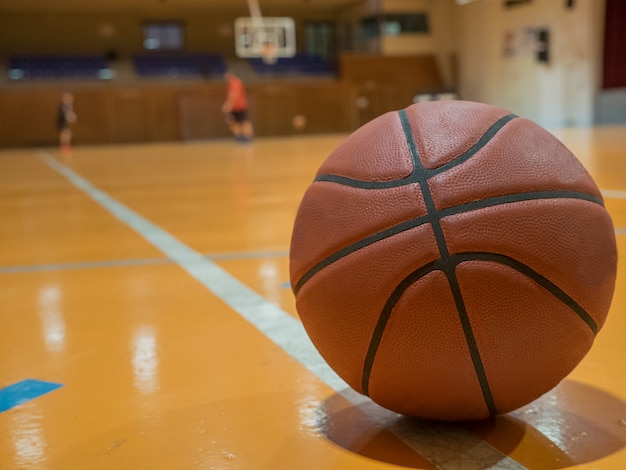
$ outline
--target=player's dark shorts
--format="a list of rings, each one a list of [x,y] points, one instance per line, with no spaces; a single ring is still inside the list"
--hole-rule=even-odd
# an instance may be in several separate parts
[[[240,123],[245,122],[247,119],[247,110],[239,110],[235,111],[232,111],[230,114],[235,122]]]
[[[60,131],[71,128],[70,127],[70,123],[65,119],[58,119],[57,122],[57,129]]]

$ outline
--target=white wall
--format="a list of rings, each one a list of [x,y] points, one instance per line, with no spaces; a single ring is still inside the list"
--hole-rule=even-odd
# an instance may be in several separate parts
[[[600,91],[605,0],[575,0],[573,9],[567,9],[565,0],[532,0],[527,4],[506,8],[501,0],[474,0],[459,6],[455,0],[367,0],[350,12],[351,19],[356,25],[363,16],[377,12],[425,12],[429,14],[431,30],[428,34],[384,36],[374,43],[366,45],[366,50],[386,55],[431,53],[437,56],[447,86],[455,86],[461,98],[499,105],[548,127],[588,126],[598,122],[614,120],[614,111],[608,105],[612,96],[608,98]],[[536,28],[548,28],[550,35],[550,63],[539,63],[535,57],[535,32]],[[505,55],[504,48],[506,34],[514,34],[513,54]]]
[[[594,121],[594,102],[598,93],[601,62],[601,53],[604,0],[576,0],[574,9],[565,9],[565,0],[533,0],[527,5],[505,8],[501,0],[476,0],[468,4],[454,6],[454,21],[457,26],[457,46],[459,61],[459,91],[462,98],[499,105],[548,127],[579,126],[591,125]],[[550,32],[550,64],[541,64],[535,60],[532,43],[524,42],[525,30],[538,27],[548,28]],[[504,56],[504,34],[511,32],[517,39],[513,55]]]

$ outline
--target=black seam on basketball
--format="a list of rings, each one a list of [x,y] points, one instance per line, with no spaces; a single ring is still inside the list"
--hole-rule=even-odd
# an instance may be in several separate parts
[[[436,206],[428,184],[429,172],[423,165],[419,157],[418,150],[406,110],[400,110],[399,114],[406,140],[415,166],[414,173],[418,179],[428,214],[432,216],[431,226],[439,249],[442,265],[442,269],[448,280],[457,309],[469,351],[487,408],[492,416],[498,413],[496,408],[482,361],[465,307],[463,297],[459,287],[454,264],[450,256]],[[474,145],[472,155],[476,153],[478,145]],[[488,140],[483,140],[481,147],[485,145]],[[493,138],[494,133],[489,138]]]
[[[575,199],[594,203],[604,207],[604,201],[600,198],[583,192],[559,190],[549,190],[547,191],[536,191],[517,193],[493,197],[462,204],[443,209],[438,210],[438,216],[441,218],[451,215],[478,210],[499,205],[535,200],[562,199]]]
[[[464,253],[453,255],[457,259],[457,264],[468,261],[488,261],[509,266],[539,284],[578,315],[588,326],[595,336],[598,332],[599,328],[595,321],[589,313],[568,294],[551,281],[527,265],[513,258],[499,254],[487,252],[476,252],[472,253]]]
[[[416,282],[424,276],[436,270],[441,270],[441,260],[436,260],[423,266],[406,277],[395,289],[388,299],[380,315],[370,342],[364,363],[362,378],[362,393],[369,396],[369,381],[374,360],[387,323],[395,306],[408,287]]]
[[[518,116],[510,114],[501,118],[495,123],[480,137],[478,141],[462,154],[438,168],[428,169],[422,166],[421,161],[419,164],[422,170],[422,175],[427,179],[436,174],[444,172],[454,167],[463,163],[473,156],[480,150],[510,121]],[[397,187],[420,181],[419,175],[416,172],[416,164],[415,155],[412,156],[414,168],[412,173],[406,177],[398,179],[386,181],[371,181],[361,180],[333,174],[323,174],[317,175],[314,181],[322,181],[331,182],[347,186],[365,189],[381,189]],[[405,125],[410,125],[407,118],[402,123],[406,135]],[[406,110],[401,110],[400,114],[406,116]]]
[[[438,211],[437,217],[441,218],[453,215],[487,208],[505,204],[542,199],[577,199],[603,205],[602,199],[585,193],[570,191],[539,191],[537,192],[520,193],[490,198],[463,204],[444,209]],[[343,248],[322,260],[307,271],[296,283],[293,290],[296,295],[304,284],[319,271],[342,258],[362,248],[381,240],[430,222],[431,216],[425,215],[401,223],[369,236]]]
[[[402,186],[416,182],[413,175],[400,179],[385,181],[371,181],[359,180],[332,174],[321,174],[316,177],[314,181],[317,182],[330,182],[352,187],[363,189],[380,189],[393,188]]]
[[[310,269],[298,280],[293,290],[296,295],[305,283],[318,272],[329,265],[350,254],[372,244],[400,233],[417,227],[426,223],[430,222],[430,217],[426,215],[409,220],[401,223],[360,240],[339,250],[331,255],[325,258]]]
[[[455,270],[459,264],[470,261],[487,261],[508,266],[534,281],[549,292],[578,315],[589,327],[595,336],[599,329],[592,317],[572,298],[556,285],[526,264],[507,256],[488,252],[467,252],[449,255]],[[444,267],[441,260],[435,260],[415,270],[402,280],[389,297],[379,317],[372,336],[365,359],[362,377],[362,391],[365,395],[369,395],[369,382],[375,358],[388,322],[396,305],[408,288],[427,275],[435,271],[440,271],[445,274]],[[462,298],[457,276],[454,276],[455,284],[452,288],[454,300]],[[462,321],[470,322],[464,303],[456,307],[463,310]],[[490,393],[491,408],[496,409],[495,403]],[[479,360],[482,375],[486,376],[486,371]],[[464,332],[471,326],[462,323]]]
[[[476,154],[480,150],[510,121],[518,117],[514,114],[510,114],[501,118],[488,129],[480,138],[480,139],[465,152],[451,161],[446,163],[439,167],[429,170],[430,176],[447,171],[448,170],[463,163]]]
[[[396,288],[388,299],[379,317],[370,342],[364,363],[361,388],[363,394],[369,396],[369,382],[375,358],[387,324],[395,306],[407,289],[426,275],[436,270],[441,271],[447,278],[459,315],[466,342],[475,344],[469,350],[471,359],[476,371],[487,408],[492,415],[497,413],[497,409],[487,381],[487,377],[471,327],[456,275],[451,277],[446,272],[447,268],[440,258],[425,265],[407,276]],[[451,256],[450,261],[455,262],[456,256]]]
[[[486,373],[475,336],[474,335],[456,273],[456,264],[451,256],[449,262],[451,266],[448,271],[443,270],[447,277],[452,293],[468,348],[473,365],[475,369],[477,378],[479,382],[485,403],[491,416],[497,414],[497,410]]]
[[[406,112],[406,110],[401,110],[399,114],[407,143],[414,163],[414,174],[419,185],[428,215],[431,215],[431,223],[442,261],[446,265],[448,258],[448,252],[446,243],[442,228],[439,219],[439,215],[432,194],[428,185],[428,172],[421,162],[418,151]]]

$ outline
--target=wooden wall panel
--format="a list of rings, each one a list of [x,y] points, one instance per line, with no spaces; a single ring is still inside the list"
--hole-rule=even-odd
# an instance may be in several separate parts
[[[355,127],[359,127],[370,121],[380,115],[385,113],[388,109],[385,98],[385,89],[380,86],[355,86],[356,96],[354,103],[355,114],[356,118]]]
[[[106,83],[99,82],[69,83],[11,84],[0,88],[0,147],[56,145],[58,137],[55,124],[57,108],[61,93],[69,88],[75,95],[75,109],[78,116],[74,134],[76,145],[149,141],[169,141],[227,137],[229,133],[220,111],[226,94],[225,84],[221,81],[182,81]],[[433,56],[403,57],[399,58],[352,56],[342,60],[342,69],[346,76],[339,79],[280,80],[252,83],[247,86],[250,104],[250,113],[257,136],[290,135],[296,133],[318,133],[349,132],[384,112],[403,108],[411,104],[415,94],[439,90],[443,85]],[[307,123],[304,129],[295,131],[292,121],[296,115],[305,116]]]
[[[350,110],[350,88],[344,82],[336,81],[328,81],[320,83],[302,84],[294,87],[294,96],[295,102],[294,115],[303,115],[306,120],[306,126],[301,132],[311,134],[341,132],[348,132],[352,130]]]
[[[383,56],[367,54],[347,54],[340,57],[340,71],[342,78],[349,86],[351,90],[351,102],[349,106],[351,113],[351,119],[353,128],[359,127],[374,118],[384,113],[410,106],[416,94],[440,92],[444,90],[445,85],[434,55],[411,55]]]
[[[444,87],[444,83],[434,55],[409,55],[387,56],[351,54],[345,54],[340,57],[340,72],[343,79],[351,82],[380,84],[391,83],[412,90],[412,94],[441,91]]]
[[[180,139],[179,118],[177,109],[178,89],[171,90],[167,87],[157,87],[150,90],[150,99],[148,100],[149,124],[148,128],[150,141],[172,141]]]
[[[322,133],[348,132],[353,129],[351,124],[349,88],[343,81],[326,79],[297,82],[278,82],[253,85],[249,89],[251,108],[251,117],[255,127],[256,135],[263,136],[291,135],[297,133],[315,134]],[[307,120],[304,129],[296,130],[293,125],[293,119],[300,114]]]
[[[5,94],[0,101],[0,117],[3,122],[3,133],[0,137],[0,141],[3,146],[22,146],[49,145],[57,142],[56,117],[58,102],[62,90],[54,89],[50,91],[27,88],[21,88]]]
[[[139,94],[124,93],[117,97],[114,101],[116,142],[125,143],[149,141],[147,99]]]
[[[224,118],[221,108],[225,98],[225,90],[219,89],[212,90],[202,90],[184,91],[178,94],[177,101],[179,118],[180,140],[187,140],[204,139],[229,136],[230,132]]]
[[[260,136],[271,136],[290,135],[292,131],[291,123],[292,119],[295,114],[295,106],[293,88],[280,83],[258,85],[250,90],[250,108],[252,121],[255,127],[255,133]]]
[[[97,144],[115,142],[115,138],[111,126],[111,111],[108,106],[106,90],[92,89],[85,89],[74,92],[75,100],[74,108],[77,116],[77,121],[74,126],[74,140],[77,145],[85,143],[92,144]]]

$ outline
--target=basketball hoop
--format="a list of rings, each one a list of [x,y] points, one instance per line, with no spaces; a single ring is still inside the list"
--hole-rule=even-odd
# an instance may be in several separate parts
[[[262,48],[261,58],[262,58],[264,64],[269,65],[276,65],[278,58],[276,48],[275,46],[269,43],[265,43]]]

